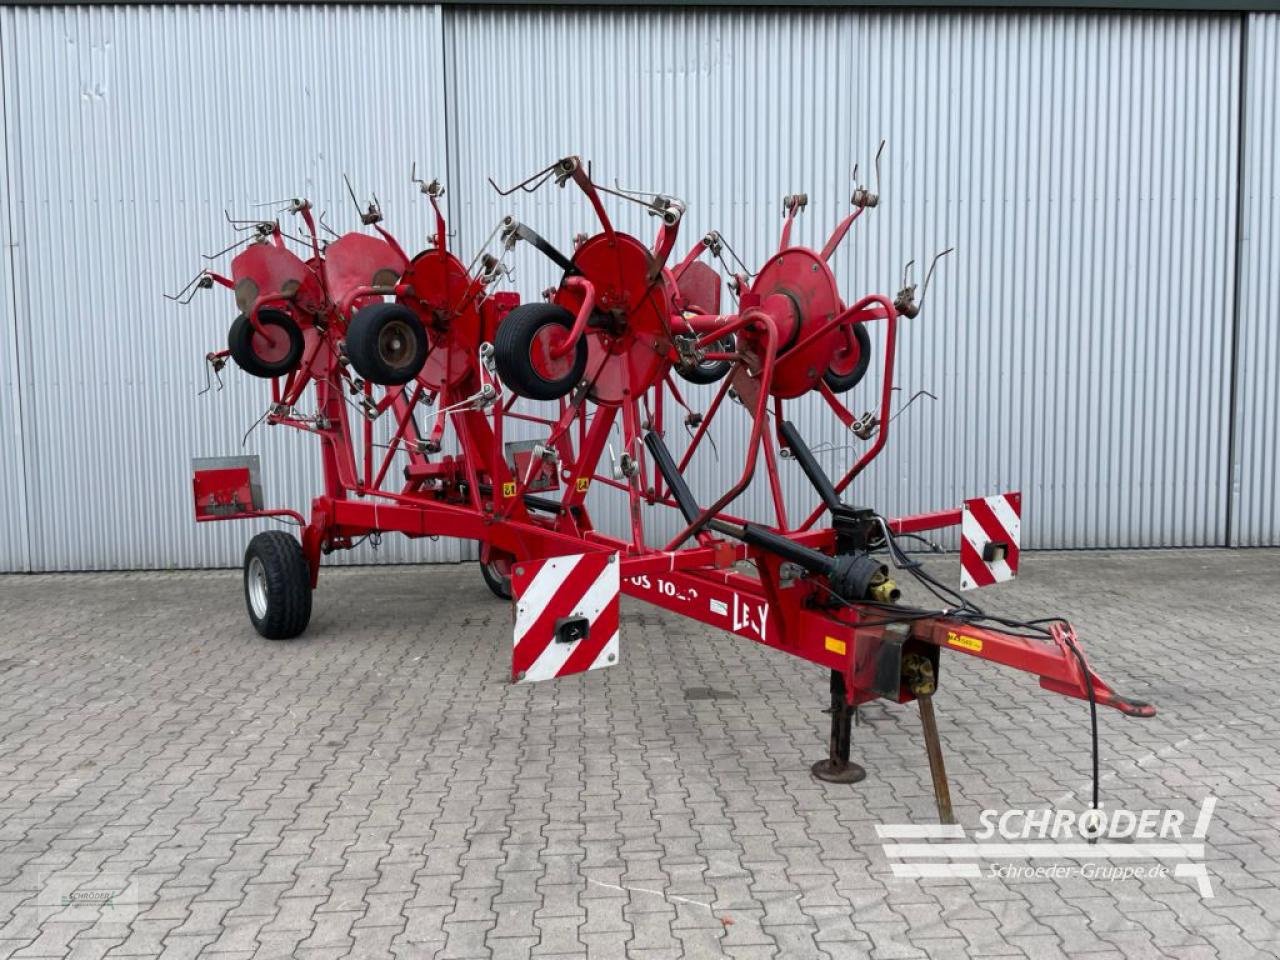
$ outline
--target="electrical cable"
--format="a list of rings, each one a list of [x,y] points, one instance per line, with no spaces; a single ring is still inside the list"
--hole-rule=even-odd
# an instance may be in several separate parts
[[[1067,623],[1065,618],[1058,616],[1024,620],[988,613],[956,590],[940,582],[924,571],[919,561],[909,561],[886,521],[879,517],[886,535],[886,546],[898,569],[905,570],[932,594],[946,604],[950,601],[956,602],[956,609],[928,615],[944,616],[975,624],[986,622],[996,624],[1010,631],[1012,635],[1030,639],[1054,639],[1054,633],[1044,624]],[[1090,708],[1090,728],[1092,783],[1092,809],[1098,810],[1100,801],[1100,773],[1097,699],[1093,675],[1072,633],[1068,631],[1061,634],[1065,644],[1075,659],[1080,669]],[[914,615],[908,619],[924,619]],[[859,605],[874,605],[867,602]],[[867,622],[867,626],[878,625]]]

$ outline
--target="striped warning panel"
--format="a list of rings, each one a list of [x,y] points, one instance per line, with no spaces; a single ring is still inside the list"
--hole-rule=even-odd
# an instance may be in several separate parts
[[[970,590],[1010,580],[1016,575],[1019,561],[1021,494],[1014,492],[995,496],[965,500],[962,513],[960,554],[961,564],[961,589]]]
[[[518,562],[512,572],[512,586],[515,599],[512,674],[514,682],[531,682],[569,675],[611,665],[619,659],[619,630],[620,564],[616,554],[592,553]]]

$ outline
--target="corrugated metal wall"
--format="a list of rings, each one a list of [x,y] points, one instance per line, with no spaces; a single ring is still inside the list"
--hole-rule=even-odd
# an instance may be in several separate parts
[[[898,382],[940,396],[915,405],[856,497],[890,512],[954,505],[963,494],[1022,487],[1035,546],[1211,545],[1227,539],[1230,336],[1235,271],[1241,18],[1143,15],[691,10],[517,10],[402,7],[4,8],[2,18],[4,140],[13,246],[0,268],[2,423],[23,441],[5,444],[0,482],[25,494],[0,522],[0,566],[13,570],[235,564],[250,530],[239,524],[197,526],[189,520],[189,457],[234,452],[264,404],[263,386],[230,373],[226,391],[201,397],[201,356],[226,335],[226,299],[209,293],[184,310],[158,298],[190,277],[226,234],[221,211],[306,192],[341,229],[354,221],[340,174],[379,194],[391,225],[406,237],[426,234],[427,212],[407,181],[409,161],[446,179],[459,250],[472,252],[502,213],[512,212],[560,244],[591,224],[584,204],[558,191],[498,201],[483,178],[512,181],[571,151],[590,158],[603,182],[668,191],[688,200],[687,240],[717,227],[751,264],[775,245],[781,195],[801,189],[812,197],[797,230],[815,243],[847,208],[849,168],[887,138],[882,206],[859,222],[836,267],[845,294],[896,289],[903,262],[955,243],[923,315],[904,327]],[[1280,542],[1274,499],[1274,434],[1248,433],[1249,416],[1236,415],[1241,485],[1234,503],[1242,542]],[[244,449],[263,454],[268,498],[302,506],[315,489],[315,450],[306,437],[258,429]],[[1272,207],[1258,210],[1260,236],[1274,221],[1275,44],[1247,58],[1260,96],[1244,115],[1271,112],[1270,142],[1251,132],[1245,164]],[[725,429],[692,478],[706,496],[741,465],[734,432]],[[853,454],[816,405],[801,404],[800,424],[834,470]],[[383,559],[470,557],[467,545],[400,546],[387,539]],[[515,286],[529,296],[551,277],[535,253],[519,248]],[[794,508],[811,500],[792,465],[783,466]],[[1251,311],[1274,318],[1277,289],[1251,294]],[[1240,402],[1276,406],[1275,392],[1248,391],[1241,368]],[[620,224],[648,236],[652,223],[628,210]],[[1260,318],[1253,337],[1277,340]],[[870,406],[871,382],[856,397]]]
[[[141,568],[235,564],[253,530],[242,524],[196,525],[191,518],[189,466],[192,456],[240,453],[242,437],[267,405],[267,384],[227,370],[225,391],[196,396],[204,386],[203,355],[223,344],[233,309],[227,296],[208,292],[183,309],[162,299],[205,265],[200,255],[230,243],[224,210],[241,217],[262,215],[252,204],[305,194],[341,230],[358,224],[340,178],[347,172],[363,194],[375,189],[405,236],[425,237],[429,219],[409,180],[410,163],[442,172],[445,164],[440,9],[405,7],[152,7],[19,8],[5,10],[4,79],[16,245],[14,256],[33,569]],[[305,508],[316,491],[317,453],[314,443],[293,431],[259,428],[242,449],[262,454],[267,498]],[[384,557],[454,559],[463,547],[442,543],[413,548],[399,538],[386,539]]]
[[[1276,168],[1280,150],[1280,16],[1250,16],[1246,57],[1246,97],[1240,279],[1241,301],[1234,448],[1237,481],[1233,490],[1232,543],[1243,547],[1280,543],[1280,253],[1280,171]]]
[[[11,192],[7,187],[0,191],[0,488],[3,492],[3,506],[0,510],[0,571],[28,569],[26,494],[24,466],[24,449],[19,382],[17,309],[15,304],[12,266],[16,249],[12,243],[11,222],[12,211]],[[0,162],[8,163],[11,155],[7,133],[9,125],[7,92],[0,73]],[[0,14],[0,58],[8,47],[9,20]],[[0,71],[5,61],[0,59]]]
[[[806,190],[812,199],[797,228],[816,243],[846,210],[853,162],[868,163],[881,136],[888,139],[881,206],[859,222],[835,265],[845,296],[897,289],[904,262],[955,244],[924,314],[904,327],[898,382],[907,393],[926,388],[940,399],[911,409],[888,453],[868,472],[856,498],[894,513],[956,505],[966,495],[1021,487],[1027,500],[1029,540],[1036,546],[1155,546],[1222,543],[1225,531],[1230,298],[1233,278],[1239,19],[1059,14],[679,10],[586,12],[552,18],[544,12],[479,9],[448,17],[457,170],[511,182],[569,151],[593,159],[599,180],[672,193],[689,201],[689,239],[716,227],[753,266],[775,249],[783,194]],[[500,200],[469,185],[463,239],[477,243],[500,214],[512,210],[547,236],[565,238],[591,225],[587,206],[555,191]],[[691,480],[708,497],[741,462],[738,433],[718,435],[720,459],[705,458]],[[848,463],[850,437],[815,401],[801,418],[812,442],[832,444],[829,465]],[[522,253],[521,285],[536,291],[552,274],[530,249]],[[785,469],[796,506],[813,501],[793,464]],[[870,407],[878,390],[869,377],[856,400]],[[623,222],[651,233],[640,212]]]

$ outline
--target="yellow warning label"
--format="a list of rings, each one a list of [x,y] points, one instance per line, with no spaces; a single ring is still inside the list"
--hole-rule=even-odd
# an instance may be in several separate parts
[[[576,488],[577,492],[586,492],[589,486],[590,481],[588,477],[578,477],[576,480]]]
[[[825,639],[825,647],[827,651],[840,655],[845,655],[847,648],[845,641],[833,637],[827,636]]]
[[[983,647],[983,643],[981,639],[965,635],[958,634],[954,632],[948,632],[947,637],[947,644],[975,652],[980,652]]]
[[[504,482],[502,490],[504,497],[509,498],[516,496],[517,483],[513,482]]]

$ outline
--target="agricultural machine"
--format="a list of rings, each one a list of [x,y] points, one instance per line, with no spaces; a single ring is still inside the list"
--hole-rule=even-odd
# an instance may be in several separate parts
[[[944,527],[961,526],[961,585],[968,589],[1010,578],[1018,567],[1021,501],[1016,492],[978,498],[937,513],[891,518],[845,494],[890,441],[897,328],[918,315],[928,282],[845,302],[828,263],[859,217],[879,204],[878,185],[856,185],[849,211],[819,250],[792,242],[792,228],[808,197],[785,197],[779,249],[752,274],[716,231],[676,254],[685,207],[675,198],[604,187],[578,158],[568,156],[501,194],[572,186],[599,225],[565,251],[509,216],[469,265],[450,252],[439,183],[418,181],[434,212],[435,234],[424,251],[411,256],[385,227],[376,201],[361,211],[364,230],[336,235],[303,199],[286,205],[303,228],[292,236],[276,221],[231,223],[245,233],[227,275],[203,271],[183,299],[216,283],[233,291],[238,311],[225,348],[206,356],[215,374],[230,360],[246,374],[271,381],[264,423],[313,433],[320,442],[325,487],[306,515],[262,505],[255,457],[196,461],[194,491],[197,521],[273,516],[298,523],[301,539],[276,529],[253,537],[244,560],[244,587],[249,618],[265,638],[290,639],[306,629],[322,555],[389,532],[477,541],[483,577],[495,595],[514,601],[511,679],[527,683],[605,667],[619,659],[619,595],[627,594],[830,670],[829,752],[812,770],[822,780],[852,784],[865,774],[850,758],[851,725],[857,706],[870,700],[918,701],[942,820],[952,816],[932,704],[943,649],[1035,674],[1044,688],[1091,703],[1096,808],[1096,706],[1151,717],[1154,707],[1119,695],[1090,669],[1070,624],[1060,619],[1023,622],[995,616],[929,574],[899,541]],[[814,393],[864,449],[839,477],[828,476],[787,408]],[[715,424],[747,433],[745,460],[711,502],[699,502],[684,477]],[[552,260],[562,278],[534,302],[495,289],[507,274],[506,253],[524,242]],[[612,535],[594,527],[585,499],[594,486],[626,500],[629,534]],[[875,360],[868,325],[883,327],[876,407],[859,417],[844,400]],[[642,205],[657,227],[650,241],[617,230],[605,201]],[[783,496],[782,473],[797,468],[813,489],[813,508],[793,517]],[[734,505],[759,475],[768,486],[768,520],[738,516]],[[937,609],[906,604],[898,587],[908,579],[938,600]],[[678,533],[655,539],[649,519],[659,510],[674,511]],[[682,383],[715,386],[710,402],[696,412]],[[722,278],[707,256],[727,267],[734,306],[721,305]],[[301,408],[310,389],[315,412]]]

